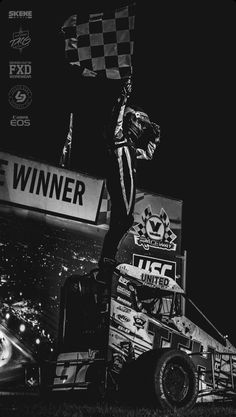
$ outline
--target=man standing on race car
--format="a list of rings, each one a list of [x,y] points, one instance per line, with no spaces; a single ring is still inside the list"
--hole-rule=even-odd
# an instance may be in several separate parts
[[[160,128],[158,124],[151,122],[148,115],[141,109],[129,103],[132,87],[131,78],[127,78],[123,83],[120,94],[112,110],[112,119],[106,134],[108,139],[109,155],[106,182],[111,201],[111,213],[109,229],[105,236],[99,262],[99,271],[95,280],[105,284],[109,284],[113,270],[117,264],[115,259],[119,244],[133,223],[133,213],[135,201],[136,187],[136,175],[137,159],[151,160],[156,149],[160,141]]]

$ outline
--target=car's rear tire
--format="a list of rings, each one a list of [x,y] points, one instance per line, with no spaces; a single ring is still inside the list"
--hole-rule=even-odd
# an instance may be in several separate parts
[[[126,369],[121,380],[123,383],[121,387],[123,394],[125,394],[126,400],[130,399],[134,404],[161,408],[166,410],[177,411],[188,411],[195,405],[198,394],[198,381],[195,366],[191,359],[186,353],[179,350],[167,349],[158,349],[150,351],[144,353],[136,360],[131,363]]]
[[[195,366],[190,357],[185,352],[177,350],[168,350],[162,354],[156,362],[154,369],[153,379],[154,389],[154,394],[158,403],[163,409],[176,410],[185,412],[191,409],[195,405],[198,395],[198,378],[197,378]]]

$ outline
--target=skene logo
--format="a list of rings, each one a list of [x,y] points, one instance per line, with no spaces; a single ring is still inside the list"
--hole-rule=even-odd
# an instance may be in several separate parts
[[[173,232],[170,228],[170,221],[168,216],[164,209],[162,208],[159,215],[155,214],[152,214],[151,207],[152,206],[148,206],[142,214],[142,221],[133,227],[135,233],[134,237],[135,243],[139,246],[143,246],[144,250],[149,250],[150,247],[166,250],[176,250],[176,245],[177,244],[173,243],[177,236]]]
[[[8,13],[8,18],[11,19],[19,18],[32,19],[32,11],[30,10],[13,10],[15,11],[10,10]]]

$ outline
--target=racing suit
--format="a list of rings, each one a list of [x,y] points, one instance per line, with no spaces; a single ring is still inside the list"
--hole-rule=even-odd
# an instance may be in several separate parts
[[[153,154],[160,139],[160,129],[157,124],[150,122],[149,118],[146,113],[141,110],[136,110],[128,103],[132,88],[131,79],[127,79],[122,87],[121,93],[112,111],[112,117],[108,132],[109,144],[109,153],[106,182],[111,201],[111,212],[109,230],[105,236],[99,262],[100,271],[97,279],[106,282],[110,279],[109,275],[116,264],[115,258],[120,242],[133,223],[133,213],[135,201],[136,187],[136,175],[137,159],[144,159],[148,160],[152,159]],[[146,143],[145,149],[138,147],[142,142],[142,138],[145,130],[148,131],[149,139]]]

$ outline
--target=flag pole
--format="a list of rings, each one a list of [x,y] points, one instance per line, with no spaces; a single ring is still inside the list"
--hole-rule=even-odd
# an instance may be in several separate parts
[[[63,147],[63,148],[59,164],[62,168],[70,168],[71,160],[71,153],[72,139],[73,121],[73,113],[70,113],[70,117],[69,128],[65,143]]]

